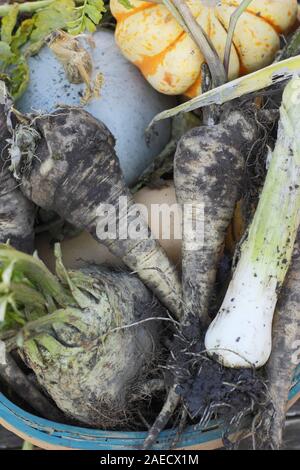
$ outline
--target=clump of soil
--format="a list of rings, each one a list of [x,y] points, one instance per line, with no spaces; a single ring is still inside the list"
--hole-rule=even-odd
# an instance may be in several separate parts
[[[224,367],[206,354],[204,343],[205,334],[195,333],[203,330],[196,317],[191,317],[188,325],[176,337],[173,352],[173,358],[174,364],[170,364],[169,370],[173,375],[177,384],[176,391],[182,398],[183,406],[187,412],[190,419],[194,424],[198,424],[201,429],[205,428],[211,420],[217,420],[223,428],[223,441],[226,448],[231,448],[237,445],[244,436],[249,433],[249,421],[254,441],[256,437],[256,431],[259,427],[265,414],[270,412],[272,405],[263,371],[252,369],[232,369]],[[230,435],[238,433],[239,438],[231,442]]]

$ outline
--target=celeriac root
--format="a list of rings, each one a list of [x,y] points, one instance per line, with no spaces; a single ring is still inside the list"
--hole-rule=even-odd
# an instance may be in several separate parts
[[[56,407],[50,403],[50,402],[30,381],[18,366],[10,354],[6,354],[6,365],[0,365],[0,376],[2,380],[6,382],[13,391],[43,417],[58,422],[62,421],[62,415]]]
[[[25,342],[21,352],[26,362],[33,370],[40,384],[44,387],[60,409],[68,416],[90,426],[95,426],[101,429],[119,429],[133,424],[137,404],[145,399],[143,385],[159,351],[159,328],[160,320],[155,318],[163,316],[165,310],[153,298],[152,294],[145,288],[139,279],[126,273],[115,273],[94,267],[80,271],[93,283],[95,293],[100,297],[80,312],[76,309],[70,309],[70,319],[62,323],[58,321],[43,327],[39,333],[31,332],[32,339]],[[74,281],[81,278],[79,272],[74,272]],[[143,321],[148,318],[152,320]]]
[[[155,393],[160,382],[151,382],[153,368],[161,356],[160,337],[165,318],[165,309],[137,277],[125,272],[116,272],[99,266],[89,266],[77,271],[67,271],[62,262],[60,248],[56,245],[56,276],[52,274],[37,257],[24,254],[6,245],[0,245],[0,284],[6,287],[7,301],[2,309],[2,327],[6,335],[5,343],[6,351],[17,349],[21,357],[34,372],[39,383],[64,413],[71,418],[91,426],[109,429],[132,425],[138,406]],[[3,366],[4,373],[10,373],[10,366]],[[148,390],[144,388],[148,381]]]

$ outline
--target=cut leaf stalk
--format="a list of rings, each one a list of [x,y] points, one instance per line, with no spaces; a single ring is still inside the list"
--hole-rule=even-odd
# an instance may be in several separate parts
[[[275,63],[258,71],[239,78],[211,90],[171,109],[159,113],[150,123],[149,128],[157,121],[175,116],[179,113],[192,111],[196,109],[215,104],[220,105],[249,94],[263,89],[290,79],[300,74],[300,55]]]

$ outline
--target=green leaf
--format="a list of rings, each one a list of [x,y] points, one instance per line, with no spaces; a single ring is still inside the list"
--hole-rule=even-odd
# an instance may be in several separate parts
[[[84,26],[81,22],[79,23],[75,22],[77,23],[73,25],[69,24],[68,29],[68,33],[73,35],[76,36],[80,34],[84,28]]]
[[[84,32],[86,30],[92,33],[96,31],[96,27],[100,22],[102,18],[104,12],[106,12],[106,9],[104,5],[104,0],[85,0],[83,4],[75,9],[76,15],[73,21],[69,22],[68,27],[68,31],[70,34],[77,35]]]
[[[9,71],[10,73],[10,79],[9,90],[12,96],[16,100],[23,94],[26,89],[29,82],[30,76],[30,71],[29,66],[24,56],[20,56],[16,61],[11,67]]]
[[[11,43],[11,50],[15,53],[19,52],[20,47],[24,45],[27,41],[34,27],[35,20],[32,18],[30,18],[23,21],[12,38]]]
[[[31,55],[38,53],[48,35],[55,31],[60,29],[67,30],[73,35],[77,35],[85,31],[94,32],[101,20],[102,16],[105,11],[104,0],[83,0],[78,7],[75,0],[54,0],[51,4],[35,11],[32,17],[23,20],[15,31],[19,11],[19,4],[11,5],[8,15],[3,18],[2,22],[0,46],[0,77],[6,80],[8,84],[10,92],[15,99],[19,98],[25,90],[28,84],[30,72],[27,62],[27,58]]]
[[[7,310],[9,301],[8,300],[8,296],[2,296],[0,299],[0,322],[4,322],[6,315]]]
[[[60,245],[56,243],[55,247],[56,269],[56,273],[58,277],[62,282],[64,284],[68,286],[72,294],[78,305],[82,308],[88,308],[92,303],[88,296],[87,296],[77,287],[75,283],[73,283],[68,272],[63,263],[62,258],[62,254]]]
[[[147,129],[147,133],[155,122],[175,116],[182,112],[189,112],[201,108],[215,104],[220,105],[249,94],[267,88],[283,81],[288,80],[300,74],[300,55],[278,62],[276,62],[264,68],[246,75],[213,89],[175,107],[157,114],[153,119]]]
[[[89,0],[88,3],[89,4],[96,7],[99,10],[103,12],[105,11],[104,4],[103,0]]]
[[[86,8],[86,15],[92,20],[95,25],[99,23],[101,19],[101,12],[95,6],[91,5],[87,5]]]
[[[9,61],[13,55],[10,47],[6,42],[0,41],[0,62],[5,63]]]
[[[96,30],[96,26],[93,21],[92,21],[86,16],[85,15],[83,22],[84,26],[84,30],[86,30],[91,33],[95,32]]]
[[[43,40],[52,32],[58,29],[65,29],[67,26],[67,24],[76,18],[75,13],[76,12],[75,3],[73,0],[55,0],[52,4],[46,8],[37,12],[34,16],[35,27],[30,37],[31,43],[39,42]]]
[[[12,38],[12,34],[14,29],[16,25],[19,9],[19,5],[18,4],[14,4],[11,8],[8,15],[4,16],[2,20],[1,29],[1,40],[7,43],[8,44],[10,44]]]
[[[130,2],[129,0],[118,0],[119,3],[125,8],[129,10],[130,9],[134,8],[134,7]]]
[[[2,284],[6,286],[8,288],[11,282],[12,277],[14,270],[15,261],[13,259],[8,265],[8,266],[3,269],[2,274]]]

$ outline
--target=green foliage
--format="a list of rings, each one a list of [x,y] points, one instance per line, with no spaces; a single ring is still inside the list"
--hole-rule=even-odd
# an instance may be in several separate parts
[[[9,45],[11,43],[12,35],[14,29],[16,25],[17,19],[18,18],[19,6],[18,4],[14,4],[11,9],[8,15],[3,18],[1,28],[1,41],[5,42]]]
[[[52,306],[57,305],[62,306],[76,304],[76,301],[64,289],[56,277],[51,274],[43,263],[36,257],[19,252],[9,245],[0,244],[0,340],[1,338],[1,333],[11,329],[18,329],[19,325],[23,326],[29,321],[33,321],[47,314],[52,313]]]
[[[134,7],[130,2],[130,0],[118,0],[119,3],[125,8],[129,10],[130,9],[134,8]]]
[[[10,78],[10,92],[14,99],[18,99],[22,95],[26,89],[30,79],[30,71],[28,63],[24,56],[20,55],[14,61],[9,70]]]
[[[54,0],[51,5],[35,13],[34,17],[34,28],[30,36],[30,40],[32,43],[41,42],[52,32],[59,29],[65,29],[70,21],[75,17],[76,13],[75,2],[72,0]]]
[[[1,280],[0,285],[0,331],[4,331],[11,328],[15,328],[18,324],[22,326],[25,324],[25,319],[23,313],[19,310],[17,305],[16,300],[11,290],[10,286],[13,284],[18,285],[18,289],[22,285],[23,277],[20,272],[14,271],[14,265],[13,261],[5,261],[0,264],[0,276]],[[26,279],[25,285],[28,286]]]
[[[28,71],[25,64],[20,64],[20,54],[13,51],[11,45],[14,35],[13,33],[16,27],[17,19],[18,19],[19,5],[16,4],[12,6],[7,15],[2,19],[1,26],[0,56],[0,66],[1,78],[7,79],[10,90],[14,95],[12,88],[18,93],[18,88],[28,83]]]
[[[11,41],[11,49],[13,53],[17,54],[20,48],[24,45],[25,45],[29,38],[33,30],[35,22],[35,18],[30,18],[23,21],[18,28]]]
[[[100,22],[102,18],[103,14],[106,10],[104,4],[104,0],[84,0],[83,5],[79,6],[75,9],[76,13],[76,18],[68,23],[68,31],[70,34],[77,35],[84,32],[86,30],[91,33],[96,31],[97,26]]]
[[[0,41],[0,65],[5,64],[10,60],[12,56],[12,52],[10,46],[6,42]],[[1,65],[1,69],[3,68]]]
[[[30,76],[30,72],[27,60],[28,57],[37,53],[43,45],[45,40],[53,31],[60,30],[66,30],[74,35],[82,33],[85,31],[94,32],[97,26],[100,22],[105,11],[104,0],[53,0],[50,4],[48,0],[44,2],[38,2],[39,6],[37,10],[36,1],[28,4],[31,8],[26,9],[27,13],[31,11],[31,17],[19,21],[19,13],[22,12],[22,4],[15,4],[8,6],[5,15],[2,19],[1,23],[0,44],[0,78],[6,80],[9,91],[14,99],[18,99],[26,89]],[[121,0],[127,2],[129,0]]]

